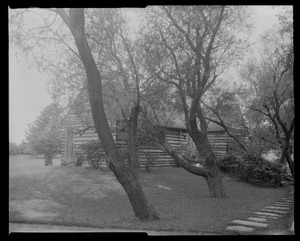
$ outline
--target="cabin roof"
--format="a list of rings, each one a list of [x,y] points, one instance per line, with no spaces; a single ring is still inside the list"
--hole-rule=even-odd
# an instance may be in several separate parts
[[[73,104],[68,111],[67,116],[74,115],[79,119],[85,124],[93,125],[93,121],[90,112],[89,113],[90,108],[86,94],[86,91],[80,91],[79,95],[76,98]],[[158,125],[160,125],[169,128],[179,129],[186,130],[184,114],[183,113],[179,113],[176,111],[167,113],[166,111],[163,115],[166,120]],[[233,118],[238,119],[244,122],[243,116],[239,104],[234,104],[229,112],[225,118],[225,123],[231,123]],[[224,128],[210,121],[208,124],[208,132],[221,132],[225,131]],[[70,125],[74,121],[68,121],[69,118],[66,118],[66,125]],[[85,109],[81,115],[80,109]],[[114,121],[110,120],[111,124]]]

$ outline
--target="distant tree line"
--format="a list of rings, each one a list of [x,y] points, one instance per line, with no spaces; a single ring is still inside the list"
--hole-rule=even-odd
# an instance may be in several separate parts
[[[23,140],[21,144],[17,145],[18,144],[9,142],[9,155],[16,155],[25,154],[35,156],[42,155],[45,159],[45,165],[52,165],[52,159],[58,154],[60,154],[61,148],[61,124],[63,120],[62,114],[63,110],[55,103],[51,103],[42,110],[40,114],[34,122],[28,124],[28,129],[25,133],[25,141]]]
[[[17,144],[13,142],[9,142],[9,155],[17,155],[26,154],[30,154],[32,153],[28,146],[28,145],[29,144],[24,141],[23,141],[19,144]]]

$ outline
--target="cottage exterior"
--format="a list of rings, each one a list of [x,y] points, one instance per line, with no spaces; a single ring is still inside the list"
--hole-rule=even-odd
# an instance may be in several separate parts
[[[73,165],[82,152],[79,145],[98,140],[98,136],[93,126],[93,122],[88,101],[88,95],[83,91],[81,91],[76,98],[73,105],[68,112],[62,129],[61,158],[61,165]],[[170,145],[181,153],[190,156],[194,155],[199,156],[194,144],[185,127],[184,117],[172,112],[171,114],[167,113],[168,124],[164,125],[166,132],[166,138]],[[228,136],[224,129],[216,124],[210,122],[208,125],[208,138],[217,157],[225,156],[230,151],[231,147],[234,142],[232,138]],[[176,166],[174,160],[165,152],[153,144],[146,141],[147,140],[140,139],[139,151],[141,168],[145,163],[145,154],[150,153],[155,154],[156,158],[154,165],[157,167],[165,167]],[[112,135],[118,148],[124,148],[127,144],[126,132],[123,127],[120,121],[116,120],[116,115],[115,108],[106,108],[108,115],[112,119],[108,119]],[[242,114],[239,106],[235,105],[228,117],[229,117],[230,122],[234,119],[244,122]],[[234,127],[236,133],[242,132]],[[166,115],[166,112],[160,114]]]
[[[93,140],[98,140],[98,136],[95,129],[93,127],[93,121],[91,115],[87,114],[78,116],[75,112],[70,111],[67,117],[62,133],[62,138],[61,165],[72,165],[79,156],[81,152],[80,145]],[[180,153],[191,156],[195,155],[199,156],[192,140],[184,127],[183,122],[178,121],[177,124],[165,127],[166,131],[166,137],[170,145],[176,149]],[[232,138],[227,134],[223,128],[213,123],[209,123],[209,127],[208,138],[217,157],[223,156],[230,152],[231,147],[234,142]],[[140,141],[139,151],[141,168],[145,165],[145,154],[150,153],[155,154],[157,158],[155,162],[153,163],[155,167],[172,167],[176,165],[173,159],[165,152],[156,146],[144,140]],[[124,131],[120,131],[120,122],[111,123],[111,132],[118,148],[124,148],[127,144],[127,140],[124,135]]]
[[[62,133],[61,165],[72,165],[79,156],[82,151],[79,145],[87,143],[93,140],[99,140],[95,129],[92,127],[93,123],[91,116],[85,116],[85,118],[79,117],[75,114],[70,112],[67,117]],[[176,166],[172,158],[168,154],[146,140],[140,140],[139,152],[141,168],[145,165],[145,154],[150,153],[155,154],[157,160],[153,164],[158,167]],[[185,128],[173,126],[174,127],[166,127],[166,137],[171,146],[183,154],[187,154],[188,135]],[[119,149],[126,148],[127,144],[126,131],[120,131],[120,122],[116,121],[115,125],[111,125],[111,132],[116,144]]]

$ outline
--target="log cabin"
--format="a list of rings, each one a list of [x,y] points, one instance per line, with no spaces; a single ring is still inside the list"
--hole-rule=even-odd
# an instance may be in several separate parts
[[[82,152],[80,146],[91,141],[95,141],[99,140],[95,129],[90,111],[78,111],[79,103],[74,102],[73,106],[68,111],[62,131],[61,158],[61,165],[73,165]],[[164,125],[166,132],[166,138],[170,145],[176,149],[179,152],[188,156],[195,156],[201,159],[201,155],[199,155],[191,138],[186,130],[182,115],[181,116],[175,113],[172,113],[173,116],[168,117],[173,120],[166,125]],[[208,124],[208,138],[212,146],[214,152],[217,157],[221,157],[229,153],[234,145],[234,141],[226,132],[222,127],[214,123],[210,122]],[[154,163],[153,162],[154,167],[173,167],[177,166],[172,158],[165,152],[152,143],[144,139],[139,139],[139,146],[140,166],[142,169],[145,165],[145,156],[149,153],[153,154],[157,157]],[[112,120],[108,120],[111,130],[111,132],[116,144],[119,149],[126,148],[127,142],[126,132],[124,129],[121,121],[113,118]],[[237,104],[232,110],[229,116],[239,120],[239,121],[244,122],[244,121],[240,107]],[[238,128],[235,132],[239,132]],[[86,106],[87,101],[86,99],[85,106]],[[88,107],[84,109],[90,109]]]

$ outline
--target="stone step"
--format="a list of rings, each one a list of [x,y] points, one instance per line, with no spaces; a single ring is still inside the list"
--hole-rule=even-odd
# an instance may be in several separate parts
[[[281,215],[267,212],[253,212],[256,214],[266,216],[281,217]]]
[[[276,217],[272,216],[268,216],[258,215],[260,216],[256,216],[260,218],[271,219],[276,219],[279,217],[274,216]]]
[[[289,207],[292,205],[288,203],[276,202],[276,203],[272,205],[275,205],[280,206]]]
[[[280,200],[276,202],[283,203],[288,203],[288,204],[292,202],[288,200]]]
[[[266,218],[256,217],[250,217],[247,219],[251,221],[262,222],[267,222]]]
[[[237,226],[230,226],[226,227],[226,230],[241,232],[251,232],[255,229],[250,227],[241,226],[235,225]]]
[[[236,224],[249,226],[260,227],[266,227],[269,225],[265,223],[254,222],[254,221],[238,220],[234,220],[232,221],[231,222],[231,223],[235,223]]]
[[[291,208],[287,207],[283,207],[273,206],[266,206],[265,208],[277,209],[282,210],[288,210]]]
[[[266,209],[261,209],[261,211],[270,212],[278,213],[281,214],[285,214],[289,212],[280,210]]]
[[[285,205],[281,204],[276,204],[276,203],[271,205],[281,207],[291,208],[293,206],[291,205],[287,205],[283,204]]]

